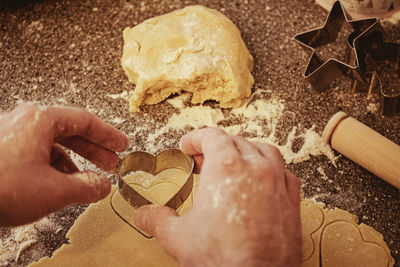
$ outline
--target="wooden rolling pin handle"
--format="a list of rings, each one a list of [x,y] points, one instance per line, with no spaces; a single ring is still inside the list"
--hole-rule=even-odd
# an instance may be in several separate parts
[[[326,126],[323,133],[323,140],[332,147],[332,148],[376,175],[400,190],[400,146],[391,141],[352,117],[348,117],[345,112],[337,112],[330,120]]]

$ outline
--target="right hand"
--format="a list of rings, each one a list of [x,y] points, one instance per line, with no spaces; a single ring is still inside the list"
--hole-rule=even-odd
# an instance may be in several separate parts
[[[241,137],[228,135],[221,130],[213,128],[204,128],[190,133],[182,137],[181,142],[182,151],[195,157],[196,165],[200,170],[199,184],[192,209],[179,218],[175,211],[165,206],[146,205],[135,212],[135,224],[159,240],[162,247],[183,266],[299,266],[301,258],[300,204],[300,180],[285,169],[280,152],[276,147],[265,144],[250,142]]]

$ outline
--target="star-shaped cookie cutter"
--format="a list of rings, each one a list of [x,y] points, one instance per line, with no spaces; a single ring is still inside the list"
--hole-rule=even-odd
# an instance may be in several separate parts
[[[345,11],[341,3],[337,0],[334,4],[323,26],[318,28],[314,29],[298,34],[294,38],[301,46],[307,50],[311,50],[312,54],[308,62],[306,69],[304,73],[304,77],[316,90],[320,91],[329,86],[332,81],[341,75],[347,75],[365,85],[369,84],[364,74],[366,69],[363,57],[365,56],[356,49],[356,43],[361,39],[371,35],[376,31],[380,31],[379,26],[378,19],[374,18],[359,20],[349,20]],[[324,62],[317,54],[315,49],[319,47],[336,41],[340,32],[344,22],[349,24],[353,28],[353,32],[348,37],[346,47],[350,52],[348,59],[344,62],[335,58],[330,58]]]
[[[345,75],[353,79],[353,87],[363,88],[368,88],[370,93],[376,93],[381,99],[380,110],[385,115],[391,115],[400,111],[400,72],[399,68],[400,56],[400,45],[395,43],[388,42],[384,42],[384,31],[379,22],[378,18],[370,18],[359,20],[353,20],[349,19],[340,1],[336,1],[328,15],[324,25],[322,27],[310,30],[296,35],[294,39],[307,50],[311,50],[312,54],[310,58],[303,76],[317,91],[321,91],[330,85],[332,81],[342,75]],[[348,35],[346,44],[347,54],[346,62],[334,58],[330,58],[324,62],[320,59],[315,50],[316,48],[336,41],[340,32],[344,22],[348,23],[354,31]],[[389,87],[385,86],[384,72],[379,70],[389,62],[397,66],[397,74],[395,78],[399,85],[398,88],[393,88],[394,85]]]

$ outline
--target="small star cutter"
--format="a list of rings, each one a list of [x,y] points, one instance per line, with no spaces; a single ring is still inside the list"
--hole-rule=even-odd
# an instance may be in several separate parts
[[[375,49],[372,53],[368,53],[366,57],[366,63],[369,68],[367,72],[371,77],[368,89],[368,98],[376,97],[377,96],[380,103],[380,112],[386,116],[390,116],[400,112],[400,44],[393,42],[385,42],[381,39],[375,39],[375,43],[372,45]],[[353,84],[353,89],[358,89],[359,85],[356,80]],[[361,90],[366,87],[361,86]]]

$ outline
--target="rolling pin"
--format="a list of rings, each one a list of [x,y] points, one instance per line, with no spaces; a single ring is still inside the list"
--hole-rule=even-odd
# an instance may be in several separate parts
[[[345,112],[338,112],[330,119],[325,128],[323,134],[323,140],[334,149],[345,156],[387,182],[400,189],[400,146],[391,141],[372,129],[355,119],[347,116]]]

